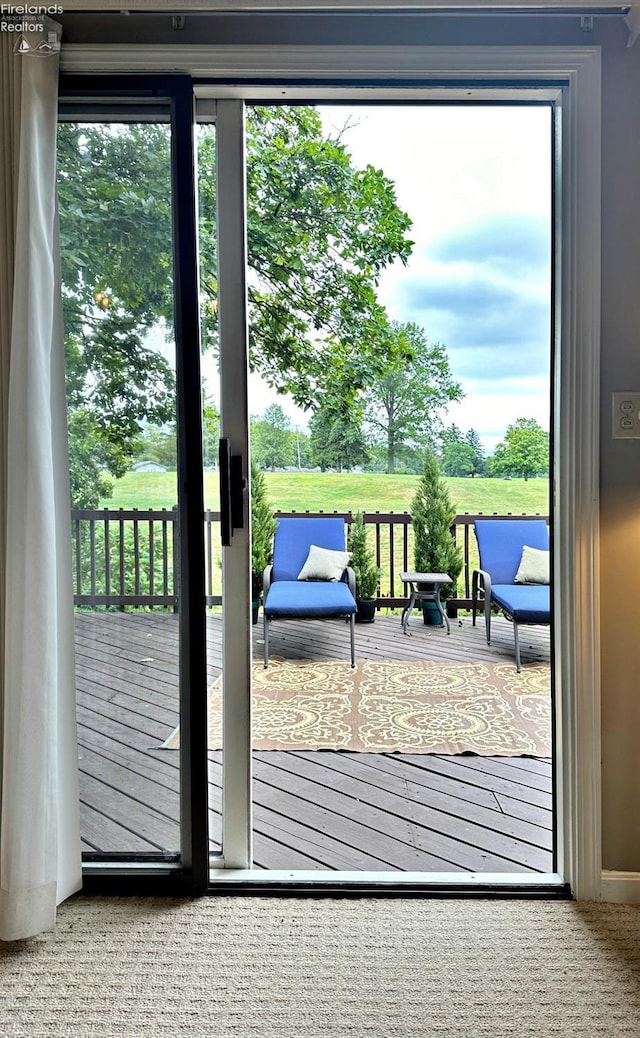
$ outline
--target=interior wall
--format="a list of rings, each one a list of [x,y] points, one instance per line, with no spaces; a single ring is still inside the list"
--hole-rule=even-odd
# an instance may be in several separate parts
[[[603,784],[603,868],[640,871],[640,814],[637,809],[640,770],[638,766],[638,740],[640,733],[640,557],[640,440],[612,440],[611,392],[640,390],[640,208],[638,201],[640,158],[640,40],[632,50],[615,48],[603,53],[603,158],[602,247],[601,476],[602,734]]]
[[[610,397],[612,390],[640,390],[640,352],[636,335],[640,326],[640,206],[638,202],[640,159],[640,41],[629,50],[627,28],[619,17],[595,17],[593,31],[583,32],[578,16],[499,16],[484,13],[476,16],[408,15],[187,15],[183,31],[173,31],[169,15],[74,14],[63,17],[64,43],[175,43],[413,45],[551,45],[602,46],[603,67],[603,166],[601,472],[603,868],[640,872],[640,813],[635,808],[639,778],[637,741],[640,733],[640,596],[634,593],[640,585],[640,441],[612,441]]]

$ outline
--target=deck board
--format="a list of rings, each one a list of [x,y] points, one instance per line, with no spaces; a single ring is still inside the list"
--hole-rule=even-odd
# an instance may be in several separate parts
[[[145,841],[148,846],[159,852],[170,852],[176,850],[175,835],[175,824],[154,807],[150,807],[139,800],[133,798],[114,784],[114,772],[109,768],[108,781],[81,769],[82,799],[86,805],[100,803],[101,812],[124,831],[134,831],[141,841]],[[95,765],[92,761],[92,770]]]
[[[294,763],[287,755],[278,764],[292,776],[292,790],[307,804],[321,803],[341,816],[344,823],[354,822],[364,824],[378,834],[384,833],[398,842],[406,843],[412,854],[416,851],[434,854],[444,863],[444,872],[451,866],[472,871],[480,856],[484,871],[505,872],[533,868],[542,861],[533,848],[486,827],[474,823],[462,808],[454,812],[455,804],[447,803],[449,810],[445,810],[443,800],[436,809],[428,803],[428,798],[422,789],[409,790],[404,781],[381,781],[379,773],[373,772],[374,784],[364,772],[365,767],[354,762],[350,771],[342,754],[330,771],[314,758],[298,756]],[[360,793],[354,797],[354,784]],[[450,827],[456,836],[448,835]]]
[[[95,851],[102,851],[106,844],[114,848],[126,847],[128,851],[136,853],[141,852],[156,852],[158,848],[142,837],[134,829],[122,826],[108,815],[108,807],[103,811],[97,809],[90,801],[91,791],[85,793],[84,784],[81,780],[80,812],[81,838],[86,843]]]
[[[552,870],[552,768],[549,759],[298,751],[254,752],[254,859],[257,868],[366,870],[547,872]],[[160,749],[178,721],[178,616],[172,613],[114,613],[79,611],[76,618],[79,751],[83,848],[89,853],[164,852],[179,849],[179,772],[177,751]],[[378,615],[375,623],[357,628],[357,656],[375,659],[428,659],[435,662],[514,661],[511,625],[497,619],[492,630],[492,644],[487,647],[482,622],[474,629],[468,617],[452,622],[451,634],[424,626],[415,613],[408,638],[401,634],[399,615]],[[270,638],[272,655],[288,658],[348,659],[348,626],[334,622],[272,623]],[[214,851],[220,838],[221,752],[211,750],[209,767],[210,817]],[[222,626],[220,613],[207,617],[207,667],[210,682],[222,671]],[[522,636],[523,663],[549,660],[549,630],[531,627]],[[260,624],[253,629],[255,659],[262,655],[262,629]]]
[[[318,831],[335,837],[347,848],[351,846],[374,854],[383,869],[450,871],[450,861],[439,853],[438,839],[427,847],[415,844],[416,830],[409,822],[358,800],[354,796],[336,790],[326,783],[333,781],[333,773],[328,771],[325,780],[310,781],[303,775],[297,775],[287,756],[282,753],[277,761],[258,758],[255,762],[255,773],[259,784],[255,792],[256,801],[262,795],[267,795],[269,806],[280,813],[299,817]],[[457,871],[464,867],[451,863]]]
[[[463,819],[486,831],[491,837],[485,837],[480,831],[474,840],[474,845],[481,847],[483,838],[491,841],[488,849],[497,850],[503,845],[492,838],[497,834],[530,844],[534,848],[551,846],[549,830],[533,823],[515,819],[496,811],[495,805],[479,805],[462,797],[438,791],[423,782],[408,780],[406,775],[393,774],[389,769],[369,765],[365,754],[354,757],[342,754],[333,764],[333,769],[362,780],[370,791],[381,790],[397,798],[406,798],[408,817],[413,817],[414,804],[423,805],[450,816],[454,819]],[[504,844],[504,853],[508,851],[507,856],[511,856],[511,851],[517,855],[521,848],[510,841]]]

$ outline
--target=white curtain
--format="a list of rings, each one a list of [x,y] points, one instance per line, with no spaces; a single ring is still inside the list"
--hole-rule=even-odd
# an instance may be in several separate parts
[[[61,299],[56,195],[57,53],[16,55],[14,33],[0,35],[0,386],[0,621],[1,650],[0,687],[0,939],[9,941],[31,936],[55,925],[56,905],[81,887],[81,862],[75,709],[71,549]]]

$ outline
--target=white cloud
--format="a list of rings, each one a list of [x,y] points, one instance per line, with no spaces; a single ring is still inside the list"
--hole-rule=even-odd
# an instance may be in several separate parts
[[[395,184],[398,202],[412,216],[414,249],[407,268],[398,262],[386,271],[380,283],[380,297],[394,319],[421,323],[430,339],[446,344],[453,373],[465,389],[465,399],[449,408],[448,419],[465,430],[475,427],[489,450],[503,437],[507,425],[518,417],[534,417],[547,429],[549,424],[551,155],[551,118],[549,108],[513,106],[413,106],[322,109],[326,127],[358,122],[341,137],[359,166],[368,162],[380,167]]]

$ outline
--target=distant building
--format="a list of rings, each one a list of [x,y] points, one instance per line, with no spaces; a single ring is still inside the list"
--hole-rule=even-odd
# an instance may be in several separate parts
[[[166,467],[154,461],[148,460],[140,460],[142,461],[135,462],[133,466],[133,471],[140,472],[163,472],[168,471]]]

